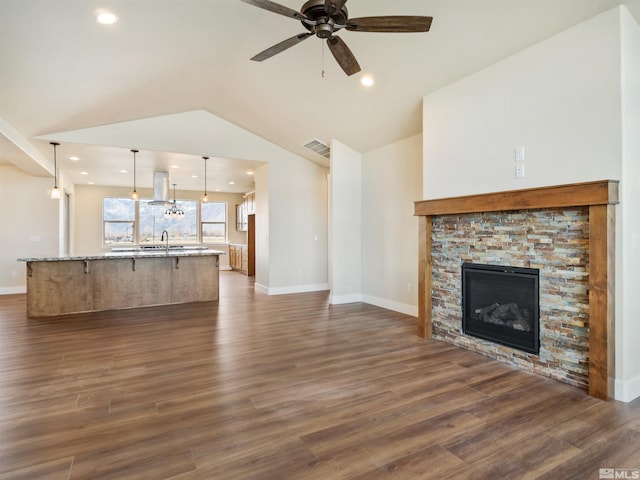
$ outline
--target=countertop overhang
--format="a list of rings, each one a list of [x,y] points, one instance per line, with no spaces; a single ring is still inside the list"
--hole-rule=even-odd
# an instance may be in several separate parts
[[[108,252],[100,255],[78,256],[61,256],[39,257],[33,257],[17,258],[18,261],[32,262],[59,261],[70,261],[99,260],[121,258],[160,258],[206,256],[225,255],[225,252],[217,250],[190,250],[186,249],[182,250],[171,250],[167,251],[136,251]]]

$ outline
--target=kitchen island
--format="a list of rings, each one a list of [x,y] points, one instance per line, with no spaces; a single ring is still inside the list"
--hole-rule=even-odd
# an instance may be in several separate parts
[[[114,252],[93,256],[66,256],[17,259],[26,262],[27,276],[27,316],[40,317],[86,312],[203,301],[217,301],[219,297],[219,256],[225,252],[214,250],[157,250],[149,251]]]

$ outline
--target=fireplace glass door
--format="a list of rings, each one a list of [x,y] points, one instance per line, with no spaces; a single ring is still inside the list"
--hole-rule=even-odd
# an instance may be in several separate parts
[[[477,337],[524,351],[537,354],[539,350],[539,269],[504,266],[463,263],[462,268],[462,302],[463,312],[462,327],[465,334]]]

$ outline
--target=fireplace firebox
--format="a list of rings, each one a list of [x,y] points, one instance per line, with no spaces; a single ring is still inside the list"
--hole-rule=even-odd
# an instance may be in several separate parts
[[[462,263],[462,308],[463,312],[462,327],[465,334],[531,353],[539,354],[539,269],[480,264]]]

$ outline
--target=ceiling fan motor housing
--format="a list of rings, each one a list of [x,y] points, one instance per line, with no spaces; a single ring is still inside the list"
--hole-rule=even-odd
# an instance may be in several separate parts
[[[309,0],[302,6],[301,13],[307,17],[312,22],[301,21],[302,25],[308,30],[312,32],[317,36],[324,39],[329,38],[338,30],[342,28],[346,23],[348,19],[348,12],[346,6],[343,6],[341,10],[337,13],[330,15],[326,12],[324,0]]]

